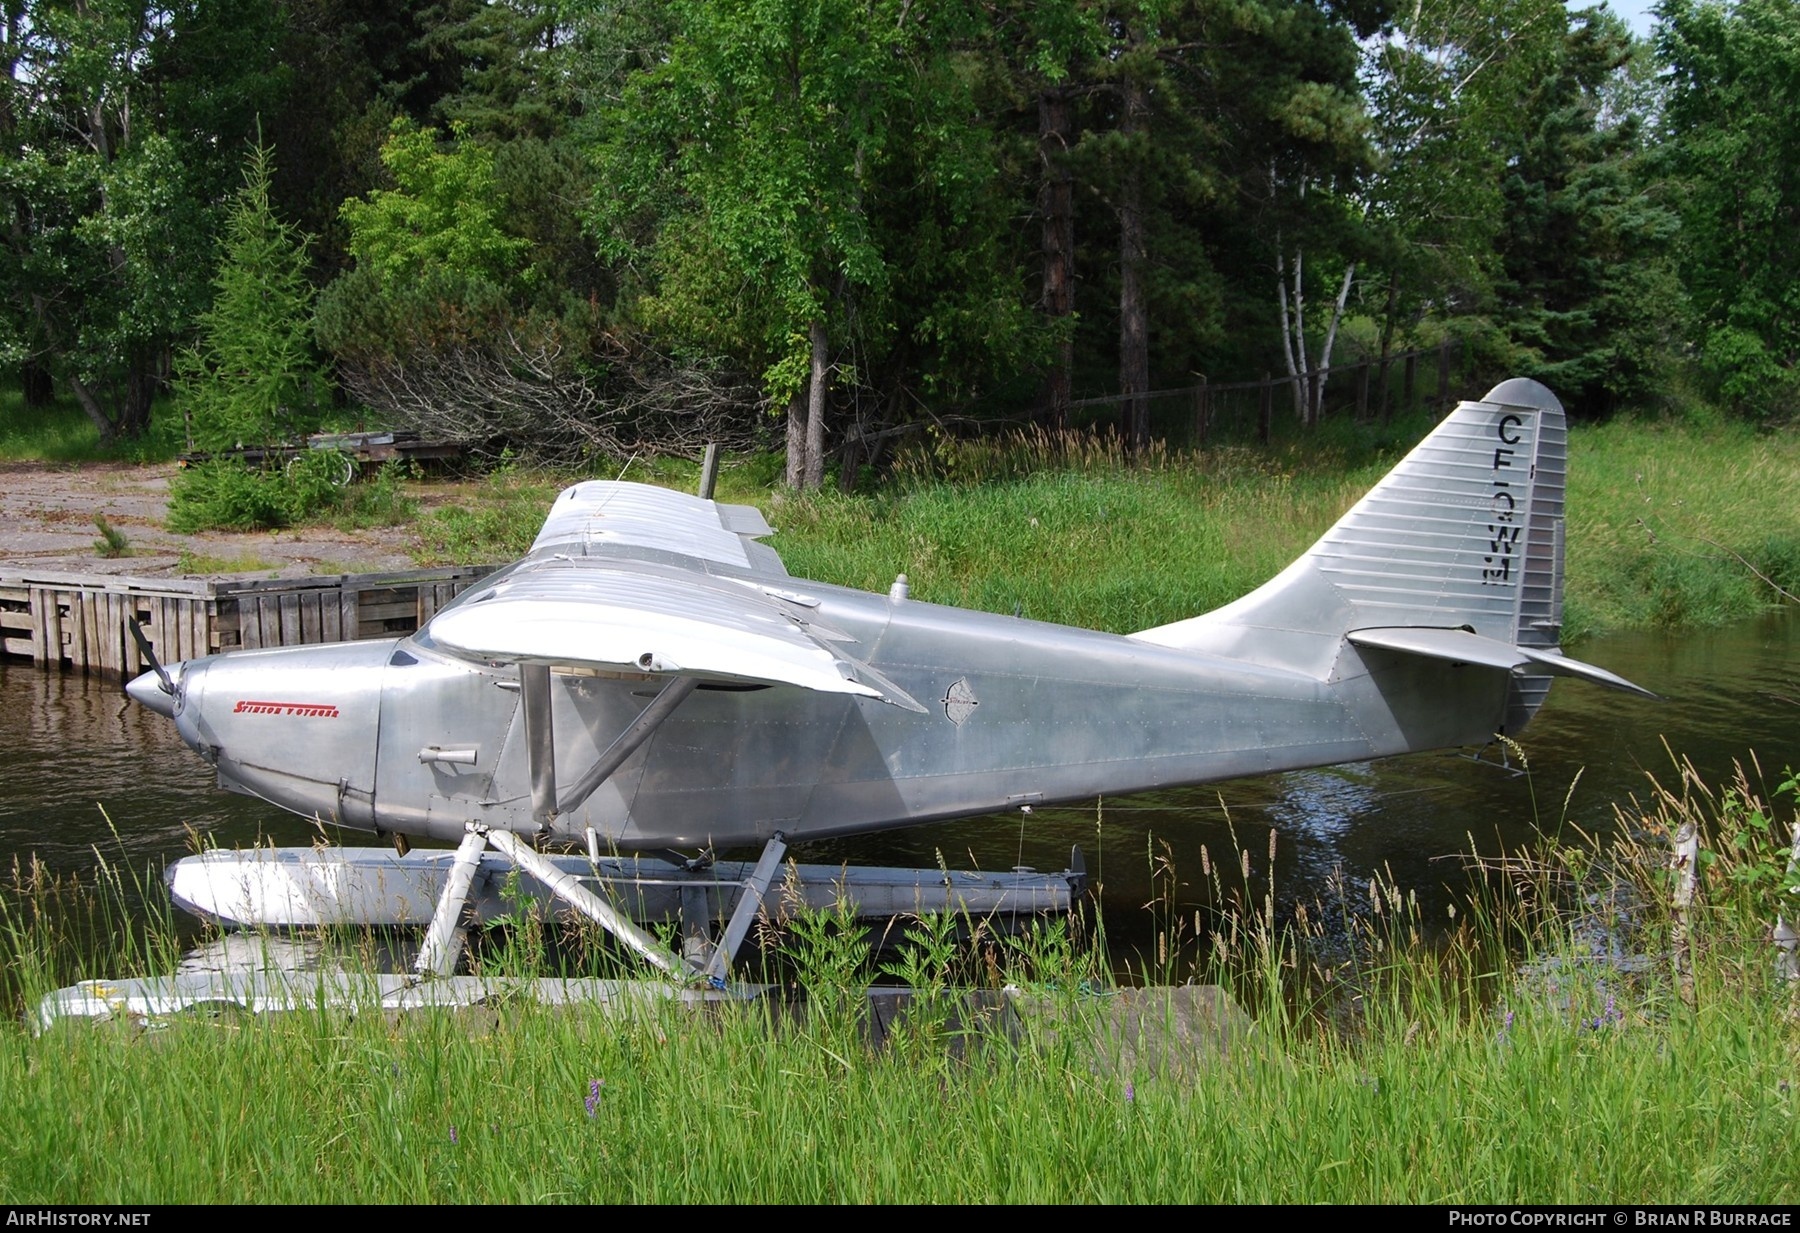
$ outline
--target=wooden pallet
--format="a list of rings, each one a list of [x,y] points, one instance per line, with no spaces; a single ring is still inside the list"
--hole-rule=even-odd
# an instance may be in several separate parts
[[[492,571],[492,567],[449,567],[401,572],[252,580],[200,579],[137,579],[112,576],[0,571],[0,657],[26,659],[45,668],[64,668],[91,674],[131,677],[146,668],[126,622],[135,617],[162,662],[173,662],[221,651],[393,636],[414,631],[457,594]]]

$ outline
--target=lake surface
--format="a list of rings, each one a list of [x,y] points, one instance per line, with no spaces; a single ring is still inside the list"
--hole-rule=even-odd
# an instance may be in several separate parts
[[[1645,790],[1647,770],[1667,780],[1672,749],[1714,781],[1754,752],[1772,783],[1786,765],[1800,766],[1800,619],[1789,612],[1736,625],[1682,633],[1638,632],[1588,640],[1574,652],[1665,696],[1658,703],[1563,679],[1521,740],[1531,771],[1523,777],[1494,764],[1502,750],[1484,750],[1482,762],[1454,754],[1430,754],[1228,782],[1219,785],[946,823],[793,850],[799,860],[934,866],[1061,869],[1077,843],[1101,890],[1109,937],[1142,941],[1151,927],[1143,906],[1172,885],[1151,872],[1158,859],[1173,871],[1175,909],[1186,917],[1204,904],[1202,855],[1235,863],[1240,846],[1252,855],[1252,889],[1258,898],[1271,889],[1267,856],[1271,828],[1277,834],[1272,889],[1279,911],[1302,903],[1364,908],[1369,878],[1378,870],[1419,895],[1431,920],[1464,883],[1460,853],[1519,848],[1560,819],[1594,831],[1613,826],[1615,804]],[[313,824],[253,799],[222,792],[166,720],[127,703],[117,684],[5,664],[0,678],[0,869],[35,854],[55,872],[91,872],[97,850],[142,872],[188,854],[202,841],[227,848],[258,843],[309,844],[320,834]],[[370,844],[374,837],[346,832],[349,844]]]

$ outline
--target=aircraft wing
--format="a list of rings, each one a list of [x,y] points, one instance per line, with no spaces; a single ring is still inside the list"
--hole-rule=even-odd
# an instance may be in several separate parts
[[[531,549],[534,557],[550,552],[575,556],[610,555],[646,549],[707,562],[787,576],[776,551],[755,541],[773,533],[759,510],[751,506],[723,504],[680,492],[635,483],[588,481],[567,488],[557,497]]]
[[[1657,695],[1605,669],[1569,658],[1554,650],[1520,646],[1457,628],[1388,627],[1353,630],[1347,636],[1351,644],[1385,649],[1453,662],[1474,664],[1521,673],[1540,672],[1579,677],[1604,686],[1653,698]]]
[[[785,684],[822,692],[868,697],[921,712],[924,708],[885,677],[844,650],[845,636],[812,620],[815,601],[775,584],[790,582],[774,551],[752,541],[771,532],[758,511],[640,485],[587,482],[560,495],[527,560],[438,613],[424,632],[432,644],[451,653],[480,661],[683,676],[753,684]],[[751,571],[751,575],[714,573],[718,564]]]

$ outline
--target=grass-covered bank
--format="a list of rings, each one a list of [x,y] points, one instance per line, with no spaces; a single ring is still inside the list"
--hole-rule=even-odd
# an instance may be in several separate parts
[[[794,575],[885,591],[897,573],[907,573],[915,598],[1123,632],[1180,619],[1232,600],[1276,574],[1372,486],[1429,426],[1422,421],[1384,430],[1343,425],[1270,451],[1232,448],[1130,461],[1103,446],[1042,441],[942,444],[871,492],[794,497],[770,489],[771,469],[759,460],[740,460],[722,472],[720,498],[760,505],[779,534],[772,540]],[[1759,433],[1742,426],[1693,427],[1622,419],[1602,426],[1577,426],[1571,433],[1565,639],[1572,641],[1597,628],[1711,624],[1753,615],[1800,588],[1800,433]],[[527,549],[564,477],[512,471],[472,489],[467,500],[425,516],[416,526],[424,563],[498,561]],[[692,489],[692,467],[668,463],[628,474]]]
[[[969,1066],[935,1067],[834,1049],[810,1034],[774,1035],[747,1017],[716,1026],[669,1014],[626,1021],[513,1007],[491,1024],[445,1014],[394,1026],[377,1014],[183,1022],[155,1032],[75,1026],[34,1041],[7,1027],[0,1041],[0,1202],[879,1202],[1790,1203],[1800,1196],[1789,1161],[1797,1099],[1793,1035],[1770,1006],[1712,1005],[1678,1024],[1611,1021],[1600,1004],[1580,1014],[1535,1002],[1495,1013],[1379,1023],[1366,1044],[1302,1045],[1275,1031],[1191,1080],[1105,1075],[1051,1048],[1024,1047]]]
[[[804,920],[789,934],[786,970],[805,991],[812,1013],[775,1022],[753,1010],[705,1016],[663,1008],[620,1018],[509,1001],[472,1013],[405,1016],[327,1011],[261,1018],[231,1013],[174,1015],[144,1023],[66,1024],[34,1037],[9,1013],[0,1037],[0,1202],[973,1202],[1794,1203],[1800,1184],[1786,1162],[1800,1105],[1800,1032],[1794,987],[1774,974],[1769,932],[1782,889],[1794,787],[1747,779],[1718,789],[1684,778],[1619,829],[1638,838],[1602,849],[1576,834],[1496,863],[1449,923],[1421,922],[1403,887],[1378,886],[1377,910],[1352,921],[1273,920],[1255,896],[1232,894],[1234,860],[1208,870],[1236,911],[1219,920],[1203,966],[1167,975],[1229,983],[1255,1022],[1223,1055],[1211,1048],[1124,1061],[1071,1030],[991,1037],[955,1056],[942,1003],[931,1004],[882,1052],[863,1045],[851,988],[878,977],[930,990],[1015,983],[1072,1013],[1102,1014],[1113,991],[1103,970],[1055,924],[1024,942],[985,937],[951,958],[927,928],[877,973],[831,918]],[[16,885],[0,899],[0,955],[10,1013],[80,965],[113,976],[167,964],[153,931],[91,962],[53,937],[74,901],[64,889]],[[1697,821],[1713,851],[1685,929],[1694,992],[1685,997],[1664,877],[1667,832]],[[541,953],[527,930],[490,949],[501,971],[526,972]]]
[[[1571,435],[1568,511],[1568,598],[1572,628],[1713,624],[1746,616],[1768,605],[1800,593],[1800,431],[1761,433],[1741,424],[1723,424],[1703,429],[1620,420],[1597,427],[1578,427]]]
[[[719,484],[721,498],[760,505],[780,533],[773,541],[793,574],[882,591],[904,571],[917,598],[1123,632],[1179,619],[1230,601],[1276,574],[1371,486],[1432,424],[1417,417],[1385,427],[1330,420],[1312,435],[1283,437],[1273,448],[1235,446],[1134,460],[1095,440],[931,440],[864,491],[794,497],[778,488],[778,458],[728,459]],[[1597,629],[1714,624],[1751,616],[1800,588],[1800,431],[1760,431],[1736,422],[1676,422],[1624,418],[1571,428],[1565,642]],[[479,480],[421,480],[388,466],[345,490],[306,472],[260,477],[228,465],[181,472],[168,525],[176,531],[292,525],[392,528],[422,564],[497,562],[526,550],[560,487],[585,475],[509,467]],[[16,390],[0,389],[0,458],[75,464],[103,457],[86,417],[70,404],[27,413]],[[696,463],[634,458],[625,476],[693,490]],[[172,456],[178,417],[163,415],[157,440],[122,451],[134,457]],[[619,472],[610,462],[591,473],[610,478]]]

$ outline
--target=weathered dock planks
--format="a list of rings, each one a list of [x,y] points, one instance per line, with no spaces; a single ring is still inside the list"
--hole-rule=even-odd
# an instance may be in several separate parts
[[[127,619],[135,617],[161,661],[171,662],[234,649],[299,645],[389,636],[413,631],[462,591],[492,571],[492,566],[463,566],[399,572],[274,579],[138,579],[114,576],[0,570],[0,658],[27,660],[45,668],[112,676],[132,676],[148,667],[129,631]]]

